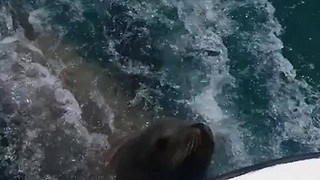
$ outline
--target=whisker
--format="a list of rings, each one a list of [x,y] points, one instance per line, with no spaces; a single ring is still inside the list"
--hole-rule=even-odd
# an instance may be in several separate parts
[[[189,156],[192,152],[196,151],[197,147],[201,144],[201,137],[198,129],[195,129],[190,132],[190,133],[186,143],[182,146],[184,148],[180,148],[182,144],[177,144],[175,148],[173,149],[177,149],[177,150],[172,157],[172,159],[170,162],[170,167],[173,168],[182,163],[185,158]]]

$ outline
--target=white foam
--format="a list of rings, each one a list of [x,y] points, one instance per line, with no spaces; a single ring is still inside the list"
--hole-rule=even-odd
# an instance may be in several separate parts
[[[33,45],[30,41],[26,39],[22,33],[18,31],[14,36],[8,37],[5,38],[0,41],[0,44],[10,44],[16,42],[20,42],[20,44],[32,51],[37,53],[41,55],[42,56],[43,56],[43,52],[38,48]]]
[[[179,1],[171,1],[163,0],[155,5],[149,2],[139,3],[133,3],[129,5],[135,8],[137,14],[133,14],[133,17],[143,19],[147,22],[152,22],[155,18],[166,24],[168,28],[174,28],[175,23],[163,15],[157,12],[157,9],[166,7],[171,8],[176,8],[178,12],[179,20],[181,20],[188,33],[182,32],[175,32],[175,36],[168,34],[168,40],[172,49],[178,53],[184,52],[190,54],[188,49],[203,50],[218,52],[218,56],[210,56],[203,53],[196,54],[195,57],[208,67],[212,73],[208,75],[209,79],[209,85],[203,89],[200,93],[191,99],[186,102],[193,108],[195,112],[201,114],[208,122],[214,130],[227,135],[231,142],[232,149],[232,153],[239,159],[233,162],[240,161],[247,162],[248,160],[241,137],[241,133],[233,119],[232,122],[224,123],[222,121],[226,120],[230,121],[229,112],[221,108],[215,98],[224,95],[222,91],[223,86],[227,84],[234,86],[234,78],[229,74],[228,57],[228,51],[223,42],[222,37],[229,35],[234,31],[234,23],[228,15],[228,11],[238,4],[232,1],[217,1],[205,0],[195,1],[191,0]],[[161,75],[165,77],[166,72]],[[168,83],[164,77],[165,83]],[[195,76],[194,74],[189,77]]]
[[[103,112],[106,118],[102,120],[104,121],[103,122],[109,126],[112,132],[114,132],[115,131],[114,122],[115,115],[111,108],[109,106],[106,102],[105,98],[103,96],[99,90],[95,89],[94,89],[90,92],[90,96],[93,101],[98,105],[98,107],[104,110]]]
[[[275,10],[271,3],[266,0],[260,0],[250,1],[248,0],[247,3],[252,3],[256,7],[267,13],[267,21],[263,24],[258,24],[264,27],[263,28],[254,32],[245,44],[250,52],[257,57],[258,60],[256,70],[260,73],[259,69],[270,71],[269,77],[267,79],[267,84],[268,92],[272,99],[271,98],[269,109],[272,115],[272,118],[280,120],[279,127],[274,127],[277,131],[282,133],[274,134],[274,137],[269,140],[272,145],[273,153],[276,158],[282,155],[281,142],[288,140],[292,140],[302,144],[309,148],[312,152],[317,150],[320,142],[320,137],[319,128],[314,126],[314,112],[317,108],[317,103],[313,103],[309,104],[305,102],[305,98],[319,97],[319,93],[314,91],[312,87],[305,81],[297,78],[296,72],[293,66],[288,59],[285,58],[282,53],[283,44],[279,37],[282,31],[282,27],[277,20],[274,15]]]
[[[229,112],[225,109],[222,110],[215,97],[224,96],[222,89],[224,85],[228,84],[233,86],[234,82],[234,78],[229,73],[229,67],[227,64],[229,60],[228,55],[228,51],[223,42],[222,37],[227,35],[232,32],[233,23],[227,15],[227,9],[234,4],[231,2],[209,1],[203,0],[205,1],[186,1],[184,2],[180,1],[175,4],[178,9],[180,19],[183,20],[186,28],[195,39],[193,42],[195,48],[210,50],[221,53],[217,56],[203,56],[202,60],[211,70],[209,85],[193,99],[189,101],[189,103],[193,109],[207,119],[215,133],[226,135],[230,142],[230,150],[234,159],[230,160],[234,163],[238,163],[238,165],[248,164],[250,161],[249,157],[246,153],[242,139],[240,128],[237,126],[236,119],[230,119]],[[215,22],[217,29],[213,30],[210,26],[206,26],[206,22]],[[202,16],[202,14],[206,14],[208,16]]]
[[[275,69],[269,69],[273,74],[268,80],[269,93],[273,96],[273,101],[270,106],[271,111],[274,111],[274,116],[280,115],[285,122],[283,134],[278,137],[274,137],[268,140],[272,146],[274,156],[279,156],[282,154],[280,144],[285,140],[291,138],[295,139],[299,142],[317,147],[320,139],[319,129],[313,126],[311,113],[315,108],[315,104],[311,105],[305,103],[304,99],[309,96],[314,96],[319,97],[306,82],[296,79],[296,73],[291,63],[283,57],[282,52],[283,44],[279,36],[282,32],[282,28],[274,15],[275,9],[269,1],[265,0],[249,0],[241,2],[229,1],[212,1],[206,0],[194,1],[190,0],[182,1],[167,1],[163,0],[163,6],[177,7],[179,17],[184,23],[185,28],[189,31],[188,35],[180,36],[181,40],[175,40],[180,43],[171,45],[179,51],[185,47],[186,42],[183,38],[187,38],[191,43],[193,48],[212,50],[220,52],[219,56],[213,57],[204,56],[202,59],[207,66],[211,67],[210,84],[199,94],[189,101],[189,105],[211,122],[213,127],[218,126],[217,130],[222,132],[229,131],[234,154],[242,154],[234,157],[241,157],[245,156],[239,165],[244,162],[250,162],[250,155],[245,153],[246,151],[242,140],[242,136],[245,132],[236,125],[237,118],[228,123],[222,121],[226,120],[230,121],[229,114],[233,112],[221,108],[215,98],[221,96],[225,96],[222,91],[223,85],[228,84],[233,86],[234,79],[229,73],[228,60],[228,52],[223,43],[222,38],[238,31],[237,22],[234,22],[228,13],[242,7],[251,6],[262,13],[267,15],[267,21],[263,23],[257,21],[257,27],[255,32],[242,32],[249,38],[243,44],[256,58],[256,73],[263,69],[272,67]],[[155,9],[160,7],[153,7],[149,5],[136,5],[135,6],[141,13],[140,17],[149,20],[157,16]],[[290,83],[286,83],[279,77],[279,72],[283,73]],[[206,24],[209,22],[214,23],[214,29]],[[303,94],[300,90],[301,88],[308,94]],[[162,20],[167,21],[166,19],[158,15]],[[293,95],[298,100],[293,100]]]
[[[199,59],[211,69],[209,85],[202,90],[198,95],[188,101],[189,105],[198,113],[205,117],[214,130],[227,135],[231,142],[232,149],[237,167],[251,161],[251,156],[246,153],[242,136],[246,132],[237,126],[237,119],[232,119],[232,110],[222,109],[216,99],[225,96],[223,86],[227,84],[234,87],[234,78],[229,74],[228,57],[228,51],[221,39],[237,31],[236,23],[228,13],[233,10],[249,4],[268,13],[268,21],[260,25],[265,27],[266,31],[258,30],[249,34],[250,38],[248,42],[244,42],[244,46],[262,61],[257,63],[257,69],[261,68],[272,67],[273,75],[269,80],[268,87],[269,92],[273,97],[273,101],[270,105],[270,110],[274,116],[281,116],[285,122],[282,137],[278,137],[272,140],[274,154],[281,155],[280,143],[284,140],[292,138],[314,147],[320,144],[319,129],[312,125],[312,111],[316,109],[316,104],[308,104],[303,100],[307,97],[314,96],[319,97],[318,93],[313,92],[306,82],[296,79],[296,72],[288,60],[284,58],[281,52],[283,44],[278,37],[282,30],[274,15],[275,8],[266,0],[249,0],[238,2],[232,0],[228,1],[195,0],[175,1],[162,0],[157,6],[149,2],[140,3],[130,2],[137,12],[131,14],[148,21],[158,17],[161,21],[169,27],[174,27],[175,22],[157,12],[157,8],[163,6],[174,7],[178,9],[179,19],[183,21],[185,27],[188,31],[187,35],[178,34],[175,38],[170,38],[172,49],[183,51],[190,43],[192,48],[209,50],[221,53],[217,56],[199,55]],[[18,81],[13,83],[13,92],[17,93],[15,99],[31,99],[28,95],[22,94],[22,91],[32,92],[26,84],[31,84],[32,88],[48,86],[55,90],[54,94],[57,101],[62,104],[66,111],[63,117],[67,122],[73,124],[77,130],[77,134],[86,138],[87,146],[91,144],[103,144],[105,136],[89,133],[81,120],[81,108],[71,92],[63,88],[59,79],[48,68],[36,63],[31,63],[26,60],[18,61],[24,68],[31,67],[45,76],[41,77],[23,77]],[[36,52],[43,56],[42,51],[34,45],[24,39],[19,35],[5,38],[1,37],[1,48],[10,49],[17,41],[32,51]],[[125,71],[132,74],[143,74],[147,76],[151,76],[149,69],[141,64],[134,64],[130,60],[125,66],[120,66]],[[0,62],[0,75],[1,80],[11,81],[15,74],[9,71],[11,65]],[[42,10],[31,12],[30,21],[42,31],[41,27],[41,15],[48,13]],[[106,108],[106,114],[110,114],[110,110],[99,92],[93,90],[92,97],[99,106]],[[77,0],[71,8],[75,15],[73,20],[82,20],[83,5]],[[113,48],[116,42],[112,41],[108,50],[113,52],[115,60],[119,56]],[[137,96],[137,101],[147,93],[142,86]],[[290,83],[286,83],[277,75],[282,71]],[[12,59],[19,60],[19,55],[13,54]],[[62,0],[61,2],[74,3],[68,0]],[[30,137],[34,137],[36,133],[29,133]],[[107,121],[113,121],[113,114],[111,119]],[[291,96],[297,99],[293,100]]]
[[[59,139],[64,136],[64,142],[71,147],[59,147],[64,149],[81,148],[77,151],[89,151],[91,147],[97,149],[109,146],[106,134],[90,133],[82,120],[81,115],[82,111],[77,101],[74,96],[69,90],[65,89],[59,77],[53,73],[60,70],[53,69],[60,66],[51,65],[46,67],[38,62],[33,58],[34,53],[39,55],[49,65],[51,60],[57,63],[60,61],[49,59],[41,50],[41,45],[34,44],[24,38],[22,32],[18,31],[13,36],[7,37],[0,35],[0,53],[3,54],[0,61],[0,79],[1,87],[8,90],[3,96],[18,107],[15,112],[18,110],[25,114],[21,117],[22,125],[13,126],[8,137],[17,135],[22,145],[13,143],[8,147],[4,149],[5,157],[0,157],[1,163],[4,158],[11,159],[13,162],[12,168],[10,167],[9,171],[16,171],[14,166],[18,166],[20,171],[26,175],[26,179],[43,179],[39,172],[43,170],[43,162],[46,158],[45,150],[48,145],[53,146],[62,146],[65,144],[53,144],[53,142],[47,142],[37,143],[43,139],[38,137],[46,138]],[[64,159],[67,165],[62,167],[66,172],[71,171],[77,168],[82,168],[86,165],[81,159],[71,162],[71,159]],[[27,48],[21,53],[16,48],[20,46]],[[57,154],[57,156],[65,156],[70,152],[66,151],[66,154],[58,154],[62,152],[52,152]],[[59,137],[55,137],[56,131],[60,132]],[[69,163],[73,163],[73,167],[67,167]],[[79,147],[73,145],[75,141]],[[58,158],[56,163],[60,163]],[[37,94],[41,91],[42,95]],[[101,105],[106,102],[100,102]],[[74,154],[69,155],[74,157]],[[54,177],[49,178],[54,179]]]
[[[29,17],[28,19],[29,21],[33,26],[36,32],[45,32],[47,30],[51,29],[49,25],[47,25],[47,24],[50,19],[50,15],[49,11],[48,11],[43,8],[39,8],[34,10],[29,13]]]
[[[211,120],[214,122],[218,122],[221,120],[222,120],[227,117],[219,106],[217,102],[215,101],[214,96],[216,94],[213,89],[209,88],[211,89],[208,88],[200,94],[194,98],[194,100],[190,103],[189,104],[193,107],[198,110],[198,112],[206,118],[206,119]]]
[[[4,38],[4,39],[0,41],[1,44],[7,44],[12,43],[18,41],[18,39],[14,37],[8,37]]]

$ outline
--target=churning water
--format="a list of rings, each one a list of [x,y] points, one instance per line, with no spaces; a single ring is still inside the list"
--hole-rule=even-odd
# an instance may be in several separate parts
[[[191,121],[205,121],[217,135],[217,149],[209,172],[211,176],[270,159],[305,152],[320,151],[319,85],[318,68],[320,55],[317,49],[320,36],[316,32],[320,29],[318,24],[320,13],[319,2],[311,1],[272,2],[265,0],[108,0],[44,0],[22,1],[23,8],[31,13],[29,19],[41,36],[35,42],[31,42],[23,36],[23,30],[13,31],[12,21],[7,2],[2,0],[0,10],[0,179],[26,179],[30,180],[43,179],[103,179],[107,177],[103,170],[107,163],[103,159],[114,134],[125,134],[140,128],[162,116],[172,116]]]

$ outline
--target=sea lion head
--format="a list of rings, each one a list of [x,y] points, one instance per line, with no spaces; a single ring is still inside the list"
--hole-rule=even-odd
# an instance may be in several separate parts
[[[186,161],[193,161],[190,163],[196,165],[201,164],[205,164],[205,166],[209,164],[214,150],[214,137],[209,127],[202,123],[195,123],[193,124],[178,120],[161,120],[148,128],[142,133],[140,138],[141,142],[141,146],[143,151],[140,155],[141,162],[144,162],[147,167],[152,170],[153,169],[157,171],[161,170],[164,171],[172,171],[177,168],[186,163]]]

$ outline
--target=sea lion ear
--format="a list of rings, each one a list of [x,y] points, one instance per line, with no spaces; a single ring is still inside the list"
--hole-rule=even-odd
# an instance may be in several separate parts
[[[169,139],[168,137],[162,137],[158,139],[157,140],[155,143],[155,148],[159,150],[162,150],[166,149],[167,145],[168,145]]]

